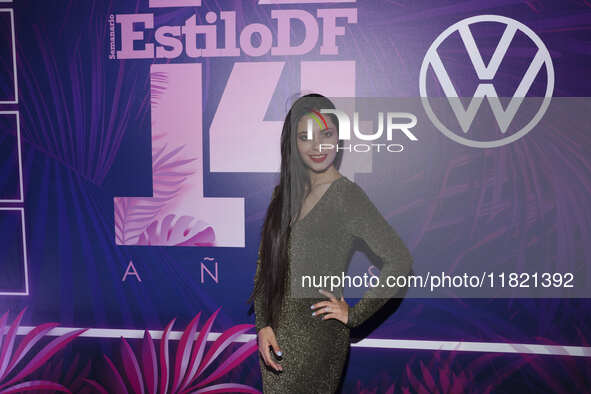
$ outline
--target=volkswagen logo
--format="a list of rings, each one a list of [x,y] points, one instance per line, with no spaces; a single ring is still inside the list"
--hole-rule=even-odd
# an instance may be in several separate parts
[[[420,69],[419,84],[421,100],[428,116],[435,126],[446,136],[452,140],[467,146],[479,148],[492,148],[508,144],[524,136],[538,123],[546,111],[553,93],[554,83],[554,70],[549,52],[539,36],[522,23],[510,18],[496,15],[480,15],[461,20],[446,29],[432,43],[425,56]],[[535,55],[517,86],[507,106],[503,108],[493,83],[496,73],[510,46],[512,40],[518,30],[526,35],[537,49]],[[471,100],[466,109],[459,98],[456,89],[437,51],[439,47],[450,35],[457,31],[479,80],[479,83]],[[520,129],[512,133],[507,133],[509,126],[539,72],[545,66],[547,84],[543,99],[534,117]],[[462,130],[452,130],[441,122],[431,107],[427,93],[427,72],[431,66],[435,75],[443,91]],[[485,64],[471,31],[470,25],[483,22],[495,22],[505,26],[504,31],[488,63]],[[496,139],[483,141],[468,138],[471,126],[481,103],[487,100],[498,125],[500,137]]]

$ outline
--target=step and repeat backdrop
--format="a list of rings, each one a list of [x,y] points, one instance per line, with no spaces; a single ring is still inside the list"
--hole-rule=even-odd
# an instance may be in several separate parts
[[[78,392],[262,392],[253,311],[247,300],[252,290],[261,228],[274,186],[279,182],[281,128],[290,105],[302,94],[317,92],[333,99],[350,127],[340,172],[361,186],[412,252],[416,277],[404,299],[394,299],[352,333],[352,345],[342,387],[344,393],[447,392],[586,392],[591,385],[591,136],[591,77],[591,4],[585,1],[527,1],[183,0],[0,0],[0,391],[48,390]],[[378,276],[381,267],[365,253],[353,254],[350,275]],[[351,306],[363,293],[352,292],[348,300]]]

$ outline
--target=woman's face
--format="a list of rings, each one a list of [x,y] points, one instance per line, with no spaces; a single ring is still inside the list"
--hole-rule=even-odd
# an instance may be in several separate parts
[[[336,151],[338,140],[338,134],[337,129],[330,117],[326,116],[321,117],[313,113],[308,113],[301,118],[297,125],[297,145],[300,156],[306,165],[314,171],[321,172],[330,166],[333,162],[336,156]],[[311,140],[307,138],[308,120],[312,119],[313,131],[313,136]]]

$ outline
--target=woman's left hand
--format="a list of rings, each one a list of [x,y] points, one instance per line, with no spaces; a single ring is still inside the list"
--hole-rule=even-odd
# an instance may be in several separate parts
[[[344,324],[346,324],[348,320],[348,314],[349,306],[342,296],[338,299],[331,293],[323,289],[319,289],[319,292],[326,296],[331,300],[327,301],[322,301],[312,305],[311,309],[315,311],[311,314],[315,316],[326,313],[322,318],[324,320],[332,318],[336,319],[340,321]]]

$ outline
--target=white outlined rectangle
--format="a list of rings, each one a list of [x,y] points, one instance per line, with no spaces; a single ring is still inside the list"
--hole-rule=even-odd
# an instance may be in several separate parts
[[[17,71],[16,60],[15,37],[15,32],[14,13],[13,9],[0,9],[0,12],[7,12],[10,14],[11,34],[12,56],[13,69],[14,91],[14,100],[0,100],[0,104],[18,104],[18,84]],[[4,1],[0,0],[0,3]]]
[[[0,207],[0,211],[20,211],[21,215],[21,228],[23,251],[24,276],[25,286],[25,292],[0,291],[0,296],[29,296],[29,287],[28,268],[27,247],[26,238],[25,223],[24,208],[20,207]]]
[[[18,169],[19,177],[19,199],[0,199],[0,203],[6,203],[4,202],[13,203],[24,203],[23,182],[22,155],[21,142],[20,122],[19,111],[0,111],[0,116],[5,115],[15,115],[16,120],[17,144]]]

